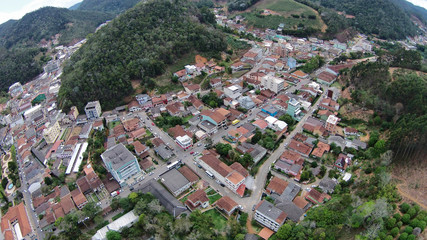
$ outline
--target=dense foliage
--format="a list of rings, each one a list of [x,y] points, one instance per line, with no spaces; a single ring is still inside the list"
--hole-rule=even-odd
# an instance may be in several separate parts
[[[163,73],[167,65],[175,62],[180,56],[193,50],[204,52],[225,50],[226,46],[223,35],[216,30],[199,22],[204,15],[191,3],[182,1],[171,2],[164,0],[160,1],[151,1],[144,4],[139,4],[114,20],[108,25],[89,38],[87,43],[73,55],[64,68],[63,81],[59,94],[62,108],[68,108],[73,105],[78,106],[80,110],[90,100],[99,99],[104,108],[112,108],[121,102],[122,98],[132,92],[130,79],[143,79],[141,84],[152,83],[152,78]]]
[[[0,25],[0,90],[7,90],[8,87],[15,82],[25,83],[31,80],[43,71],[41,67],[49,58],[44,55],[47,50],[36,46],[43,40],[49,40],[58,33],[62,35],[59,39],[61,44],[67,44],[76,39],[82,39],[89,33],[94,31],[97,26],[112,17],[112,15],[98,12],[74,11],[60,8],[46,7],[27,14],[21,20],[11,20]]]
[[[140,0],[85,0],[79,5],[78,10],[96,11],[105,12],[116,13],[120,13],[129,9],[136,5]]]
[[[356,17],[352,21],[352,25],[359,29],[364,33],[375,34],[384,39],[403,39],[407,36],[414,36],[417,32],[417,27],[412,22],[408,13],[401,7],[394,4],[389,0],[376,0],[378,1],[362,0],[355,1],[353,0],[321,0],[320,4],[325,7],[346,12],[346,14],[354,15]]]
[[[260,0],[231,0],[228,4],[228,10],[231,11],[241,11],[245,10],[253,5],[259,1]]]

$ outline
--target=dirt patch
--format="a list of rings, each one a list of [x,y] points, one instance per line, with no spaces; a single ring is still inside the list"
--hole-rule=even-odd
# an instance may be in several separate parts
[[[351,103],[349,103],[340,108],[340,112],[342,115],[348,119],[355,119],[353,118],[361,119],[365,121],[369,121],[374,112],[373,110],[366,109],[366,110],[361,108],[358,106]]]
[[[363,142],[368,142],[370,137],[370,133],[368,132],[367,131],[365,136],[362,136],[358,139]]]
[[[425,165],[423,166],[421,162],[420,164],[412,164],[408,165],[404,164],[398,165],[393,168],[392,174],[393,178],[398,180],[397,188],[404,201],[408,201],[416,203],[423,209],[427,210],[427,173]]]
[[[195,59],[196,64],[201,63],[203,63],[204,64],[208,62],[209,61],[205,58],[199,55],[197,55],[196,54]]]
[[[246,225],[248,233],[249,234],[257,234],[257,232],[253,229],[252,222],[251,224],[252,219],[253,218],[249,217],[247,219]]]
[[[342,98],[343,98],[351,100],[351,97],[350,88],[346,88],[343,92],[342,90],[341,93]]]

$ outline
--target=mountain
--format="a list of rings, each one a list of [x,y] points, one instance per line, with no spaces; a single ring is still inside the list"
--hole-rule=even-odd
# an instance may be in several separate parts
[[[172,1],[166,0],[155,0],[144,3],[140,3],[115,19],[106,26],[95,33],[88,40],[70,59],[65,65],[62,77],[62,83],[59,94],[59,101],[63,110],[75,105],[80,109],[90,100],[100,100],[103,108],[110,109],[121,103],[122,99],[133,92],[130,80],[135,79],[142,79],[141,85],[153,89],[156,83],[151,79],[165,72],[165,67],[175,62],[182,56],[191,51],[206,52],[218,52],[227,49],[223,34],[211,26],[216,22],[213,14],[205,9],[199,10],[191,1],[177,0]]]
[[[402,8],[407,12],[412,15],[416,17],[422,22],[427,25],[427,9],[415,5],[405,0],[391,0],[394,4]]]
[[[24,17],[17,21],[9,21],[1,25],[0,26],[0,45],[9,48],[16,46],[35,46],[43,39],[47,40],[58,33],[62,35],[60,41],[62,44],[66,44],[75,38],[79,39],[83,38],[89,33],[94,31],[96,27],[107,20],[113,18],[112,14],[98,12],[80,11],[73,11],[63,8],[45,7],[25,15]],[[1,31],[1,29],[7,29],[7,31]]]
[[[77,10],[96,11],[111,13],[117,14],[126,11],[126,10],[131,8],[137,4],[140,0],[84,0],[80,5]]]
[[[71,10],[77,10],[81,4],[83,2],[78,2],[80,3],[77,3],[67,9]]]
[[[407,36],[412,36],[416,35],[418,29],[411,20],[411,13],[421,11],[417,8],[412,8],[406,1],[400,0],[378,0],[374,1],[370,0],[320,0],[311,2],[320,3],[321,6],[343,12],[356,17],[354,19],[350,19],[351,25],[355,27],[362,32],[368,34],[374,34],[383,39],[403,39]]]

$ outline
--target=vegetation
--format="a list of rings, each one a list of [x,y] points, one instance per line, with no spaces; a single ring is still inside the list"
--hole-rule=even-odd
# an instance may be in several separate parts
[[[313,72],[319,68],[324,65],[325,62],[323,58],[317,55],[318,56],[312,57],[306,64],[305,62],[304,66],[300,69],[306,73],[310,73],[309,74]]]
[[[84,0],[78,7],[77,9],[80,10],[92,11],[107,12],[117,14],[126,11],[126,10],[131,8],[137,4],[140,0]]]
[[[197,16],[198,21],[204,22],[208,19],[207,14],[196,8],[191,2],[177,1],[173,3],[164,0],[160,1],[150,1],[144,4],[138,4],[133,8],[121,15],[89,38],[87,43],[74,54],[64,68],[59,98],[62,108],[66,109],[75,104],[80,110],[89,100],[99,99],[103,107],[109,110],[121,102],[123,98],[132,92],[131,79],[141,79],[141,86],[151,89],[156,85],[152,78],[164,73],[166,66],[175,62],[181,55],[194,50],[201,52],[213,51],[218,52],[226,49],[226,44],[223,35],[216,30],[200,23],[190,16]]]
[[[343,11],[347,14],[354,15],[356,18],[351,20],[350,24],[365,33],[371,34],[375,34],[384,39],[403,39],[407,36],[414,36],[417,32],[417,27],[412,22],[409,15],[403,8],[393,3],[389,0],[381,0],[373,2],[366,0],[353,1],[351,0],[321,0],[320,4],[325,7],[339,11]]]
[[[224,101],[222,99],[218,98],[217,94],[214,92],[212,91],[202,97],[201,99],[203,103],[211,107],[211,108],[215,108],[220,107],[223,105],[224,105]]]
[[[231,0],[228,4],[228,10],[231,11],[241,11],[245,10],[259,1],[260,0]]]

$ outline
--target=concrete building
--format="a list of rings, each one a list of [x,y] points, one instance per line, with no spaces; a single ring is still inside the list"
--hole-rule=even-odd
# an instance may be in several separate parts
[[[17,239],[19,240],[23,239],[27,239],[32,232],[32,230],[25,207],[23,201],[19,205],[11,207],[8,211],[1,219],[1,232],[5,240],[13,240]]]
[[[339,120],[339,118],[334,115],[330,115],[327,120],[325,126],[326,130],[331,133],[335,133],[335,131],[337,124]]]
[[[193,144],[193,140],[187,135],[183,135],[185,136],[180,136],[176,137],[176,142],[181,148],[186,149],[190,148]]]
[[[237,85],[234,85],[224,88],[224,93],[226,96],[231,98],[235,100],[236,99],[241,96],[242,90],[243,89],[239,86]]]
[[[301,112],[300,108],[300,104],[296,99],[292,98],[291,98],[288,103],[288,108],[286,112],[288,114],[294,119],[299,119],[298,116]]]
[[[95,235],[92,238],[92,240],[106,240],[107,238],[107,232],[110,231],[121,231],[123,228],[132,226],[132,225],[138,221],[139,217],[133,212],[135,211],[130,211],[130,212],[117,219],[111,223],[97,231]]]
[[[281,210],[277,208],[271,203],[265,200],[263,200],[256,206],[255,210],[254,219],[261,224],[266,227],[276,232],[277,232],[279,228],[285,221],[288,215]]]
[[[13,84],[9,87],[9,93],[11,96],[13,98],[19,95],[23,92],[23,88],[21,84],[22,83],[17,82]]]
[[[99,101],[94,101],[92,102],[88,102],[85,108],[85,112],[88,120],[95,119],[101,116],[101,107]]]
[[[191,187],[191,182],[189,182],[187,178],[183,177],[185,176],[179,172],[176,168],[172,168],[172,169],[161,175],[159,177],[165,186],[175,197],[179,195]]]
[[[126,185],[126,181],[137,174],[141,172],[140,167],[136,158],[124,145],[120,143],[114,146],[103,153],[101,157],[107,169],[119,183],[122,186]]]
[[[60,129],[59,121],[57,121],[51,126],[50,127],[48,122],[48,128],[46,128],[43,132],[43,136],[46,142],[46,143],[51,144],[55,142],[61,132],[61,127]]]
[[[279,92],[284,89],[284,80],[270,75],[267,75],[261,78],[261,84],[266,88],[272,91],[277,94]]]

